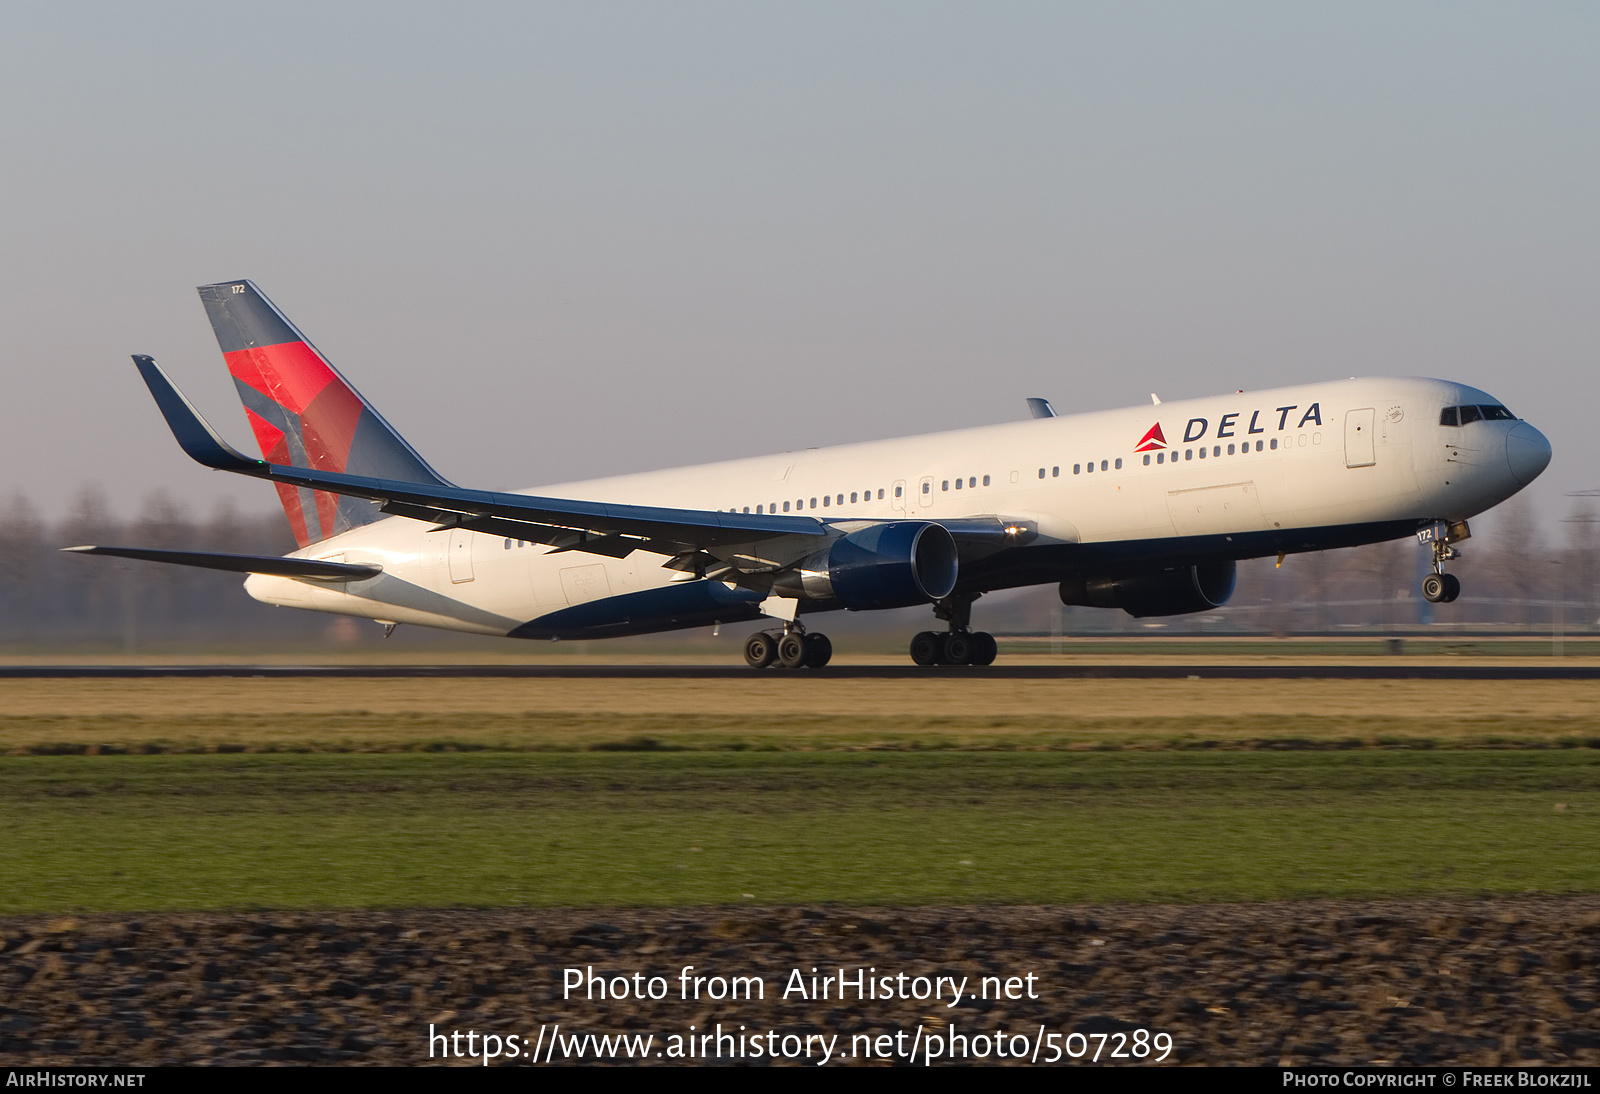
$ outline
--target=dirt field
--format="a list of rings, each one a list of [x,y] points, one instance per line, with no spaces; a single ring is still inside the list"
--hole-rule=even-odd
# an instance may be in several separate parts
[[[856,747],[891,742],[959,747],[1084,747],[1104,745],[1155,747],[1174,743],[1302,740],[1546,745],[1600,738],[1600,686],[1582,681],[1112,680],[1004,680],[949,676],[887,680],[751,674],[750,679],[308,679],[0,680],[0,754],[72,748],[198,750],[292,747],[360,751],[417,748],[446,739],[474,747],[499,749],[582,748],[643,733],[676,747]]]
[[[833,1064],[862,1063],[868,1047],[882,1046],[888,1063],[931,1036],[965,1035],[970,1059],[995,1036],[1084,1033],[1073,1051],[1114,1050],[1116,1035],[1170,1034],[1176,1064],[1600,1064],[1600,897],[1488,902],[1320,903],[1145,907],[854,909],[829,908],[275,914],[0,921],[0,1050],[8,1064],[145,1065],[288,1061],[403,1064],[428,1062],[430,1029],[535,1038],[558,1022],[564,1035],[651,1034],[650,1058],[694,1030],[837,1036]],[[781,998],[794,968],[808,981],[811,968],[968,977],[968,993],[954,1009],[940,1002]],[[598,974],[662,976],[661,1001],[563,999],[564,968],[592,969]],[[765,998],[735,1003],[680,999],[680,971],[688,964],[698,976],[761,976]],[[1015,1001],[971,998],[985,976],[1018,979]]]

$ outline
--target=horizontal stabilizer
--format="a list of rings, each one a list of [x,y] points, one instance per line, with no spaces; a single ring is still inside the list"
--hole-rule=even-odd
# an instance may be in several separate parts
[[[263,556],[97,546],[75,546],[61,549],[65,552],[111,556],[241,573],[253,573],[328,581],[358,580],[376,576],[383,571],[379,565],[343,563],[277,556]]]

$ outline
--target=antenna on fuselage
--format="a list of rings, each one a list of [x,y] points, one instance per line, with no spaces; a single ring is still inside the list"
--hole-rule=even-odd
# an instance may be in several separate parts
[[[1152,401],[1152,405],[1161,405],[1161,400],[1157,394],[1152,392],[1150,396]]]

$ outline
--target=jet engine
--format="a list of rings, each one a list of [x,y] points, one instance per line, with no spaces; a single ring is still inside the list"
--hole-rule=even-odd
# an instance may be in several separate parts
[[[1200,612],[1220,607],[1229,600],[1235,588],[1237,568],[1232,559],[1171,568],[1156,572],[1116,578],[1065,580],[1060,585],[1060,598],[1064,604],[1122,609],[1134,617],[1173,615]]]
[[[950,533],[941,525],[929,522],[901,521],[873,525],[842,537],[779,578],[772,591],[785,595],[836,601],[851,610],[891,608],[930,603],[948,596],[956,584],[959,566],[958,550]]]

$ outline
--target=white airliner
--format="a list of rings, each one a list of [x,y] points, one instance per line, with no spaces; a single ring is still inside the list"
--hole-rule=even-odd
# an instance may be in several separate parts
[[[1430,602],[1455,600],[1461,585],[1443,567],[1469,532],[1466,520],[1520,491],[1549,464],[1547,439],[1482,390],[1424,378],[1362,378],[1061,417],[1035,398],[1031,420],[503,493],[457,488],[437,474],[248,280],[199,289],[264,459],[251,459],[222,441],[149,356],[133,358],[180,445],[201,464],[274,482],[301,547],[288,557],[250,556],[99,546],[71,550],[249,573],[247,593],[270,604],[476,633],[535,639],[598,638],[721,624],[767,621],[743,646],[751,666],[822,667],[832,654],[827,638],[801,622],[823,612],[928,605],[945,627],[917,634],[909,652],[918,665],[990,664],[997,653],[993,637],[969,628],[973,601],[992,590],[1055,582],[1063,602],[1157,616],[1212,610],[1230,599],[1238,560],[1344,547],[1415,535],[1433,550],[1433,569],[1421,589]]]

